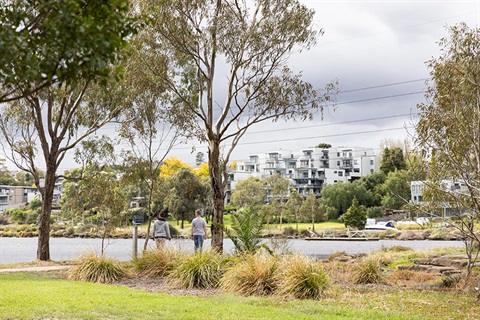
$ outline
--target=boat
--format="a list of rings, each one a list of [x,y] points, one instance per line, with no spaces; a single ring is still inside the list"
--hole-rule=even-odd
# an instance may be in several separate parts
[[[393,221],[389,221],[385,222],[379,222],[375,224],[371,225],[367,225],[364,230],[370,230],[368,231],[374,230],[378,230],[382,231],[389,230],[397,230],[397,229],[394,225]]]

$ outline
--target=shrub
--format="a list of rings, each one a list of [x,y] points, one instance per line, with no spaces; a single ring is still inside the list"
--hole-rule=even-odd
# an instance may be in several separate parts
[[[382,207],[370,207],[366,209],[366,212],[367,218],[372,218],[383,217],[384,215],[384,213]]]
[[[88,224],[82,225],[77,228],[77,232],[81,234],[81,233],[90,232],[92,230],[96,230],[97,228],[97,226],[95,224],[89,223]]]
[[[139,274],[143,276],[153,277],[161,277],[165,276],[172,271],[175,265],[175,262],[180,260],[180,253],[168,247],[145,251],[140,257],[133,259],[133,264],[135,269]]]
[[[221,281],[221,288],[228,292],[233,292],[245,295],[264,295],[269,294],[275,291],[277,287],[276,282],[275,275],[278,265],[278,259],[274,256],[261,251],[255,254],[247,254],[240,258],[238,262],[231,266],[226,272]]]
[[[75,265],[70,269],[68,277],[73,280],[100,283],[112,283],[118,279],[128,275],[128,270],[116,259],[107,258],[103,255],[98,255],[95,253],[87,253],[78,258]]]
[[[317,299],[323,296],[325,291],[329,287],[329,282],[323,268],[316,262],[310,258],[296,254],[294,255],[286,256],[280,265],[278,276],[278,293],[282,295],[295,297],[301,299]]]
[[[260,214],[258,208],[252,207],[247,207],[231,215],[231,229],[225,229],[227,236],[232,240],[237,252],[254,252],[263,247],[266,245],[261,245],[262,239],[261,237],[265,226],[265,214]]]
[[[31,200],[29,204],[28,204],[30,209],[33,210],[37,210],[35,209],[41,208],[42,204],[42,200],[37,198],[36,198],[32,200]]]
[[[375,256],[371,256],[365,258],[360,261],[360,263],[355,266],[354,277],[354,284],[372,284],[381,283],[382,279],[381,261]]]
[[[283,235],[288,236],[293,236],[295,233],[295,229],[293,227],[289,226],[285,227],[283,231]]]
[[[27,212],[24,210],[13,208],[15,209],[9,209],[5,211],[5,214],[10,215],[13,221],[17,223],[25,223],[25,222],[27,218]]]
[[[167,278],[172,285],[175,285],[189,289],[192,288],[213,288],[217,287],[220,279],[223,272],[222,267],[222,259],[220,255],[214,251],[204,251],[184,256],[175,266]]]
[[[181,234],[180,233],[178,229],[177,229],[169,223],[170,234],[172,238],[177,237]]]
[[[7,215],[3,214],[0,214],[0,225],[7,225],[11,223],[11,217]]]
[[[398,252],[413,251],[413,249],[409,247],[398,245],[394,245],[396,246],[386,247],[382,247],[382,249],[381,250],[385,252]]]
[[[339,213],[337,209],[333,207],[326,207],[326,213],[328,220],[332,220],[330,221],[337,220],[339,217]]]

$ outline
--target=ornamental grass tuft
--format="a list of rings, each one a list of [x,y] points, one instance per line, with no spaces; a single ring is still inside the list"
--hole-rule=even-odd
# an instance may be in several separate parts
[[[90,252],[83,255],[78,258],[75,265],[70,270],[68,275],[69,279],[80,281],[84,281],[98,283],[112,283],[120,278],[128,276],[129,272],[117,259],[107,258],[105,256]]]
[[[133,265],[139,276],[154,277],[163,277],[173,270],[175,265],[177,261],[181,261],[181,253],[172,248],[168,247],[163,247],[165,248],[160,248],[146,251],[140,256],[133,259]]]
[[[318,299],[324,296],[326,290],[329,286],[329,281],[323,269],[319,264],[319,263],[308,257],[294,253],[293,255],[285,256],[281,263],[277,274],[278,286],[278,293],[283,296],[288,297],[293,297],[299,299]]]
[[[238,262],[232,265],[225,273],[221,281],[221,288],[228,292],[233,292],[248,296],[251,295],[266,295],[274,292],[277,288],[275,276],[278,265],[278,261],[276,257],[264,252],[258,252],[254,254],[245,254],[244,256],[238,257]]]
[[[213,250],[211,251],[205,251],[183,256],[181,260],[177,263],[169,274],[167,279],[170,284],[174,286],[177,286],[189,289],[194,288],[206,288],[204,289],[216,288],[223,273],[222,262],[222,256]]]
[[[381,266],[382,264],[380,259],[376,256],[370,256],[361,260],[355,267],[354,274],[353,278],[354,278],[353,282],[356,284],[377,284],[382,282],[382,271]]]

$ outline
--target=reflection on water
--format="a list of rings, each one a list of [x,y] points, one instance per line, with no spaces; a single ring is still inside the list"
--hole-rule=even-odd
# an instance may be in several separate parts
[[[369,241],[311,241],[296,239],[285,242],[276,242],[272,244],[269,240],[265,240],[268,244],[278,248],[315,256],[324,257],[336,252],[357,253],[366,253],[375,251],[382,248],[398,245],[409,247],[415,250],[444,247],[463,247],[463,243],[459,241],[407,241],[391,240]],[[55,261],[72,260],[84,253],[91,251],[99,253],[101,249],[101,239],[63,238],[50,238],[50,249],[51,259]],[[38,238],[0,238],[0,264],[32,261],[36,259],[37,244]],[[133,251],[133,239],[111,239],[106,241],[105,255],[124,261],[131,260]],[[167,245],[189,252],[193,252],[193,241],[189,239],[178,239],[167,242]],[[228,239],[224,240],[224,252],[231,253],[234,249],[233,243]],[[138,252],[143,251],[145,239],[138,239]],[[210,249],[210,240],[206,240],[204,246],[206,250]],[[149,241],[148,247],[153,248],[155,242]]]

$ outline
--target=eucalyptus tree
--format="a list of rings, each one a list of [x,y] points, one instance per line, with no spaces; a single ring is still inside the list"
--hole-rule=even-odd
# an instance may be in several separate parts
[[[0,105],[0,129],[3,135],[3,145],[9,159],[20,169],[31,174],[42,196],[42,212],[39,218],[39,230],[37,260],[50,260],[49,234],[54,184],[58,177],[57,171],[67,152],[75,147],[83,140],[117,117],[128,104],[128,100],[121,96],[124,91],[120,84],[119,70],[112,70],[112,66],[127,43],[127,38],[134,31],[128,4],[125,0],[68,0],[64,1],[42,0],[33,2],[24,0],[7,0],[2,2],[0,13],[0,83],[1,89],[0,98],[4,103]],[[38,167],[46,168],[44,182],[40,180]]]
[[[124,122],[120,133],[121,137],[127,141],[129,147],[124,150],[123,154],[125,174],[124,178],[129,180],[132,183],[137,183],[146,186],[146,206],[148,217],[147,235],[144,246],[146,251],[149,238],[151,221],[154,216],[152,212],[152,206],[155,200],[156,202],[163,200],[153,196],[160,195],[161,184],[164,179],[160,174],[160,169],[166,158],[174,146],[181,142],[180,135],[177,127],[169,122],[161,101],[155,95],[151,93],[151,88],[134,82],[129,83],[134,86],[131,91],[142,91],[134,95],[133,103],[136,107],[126,111],[126,119],[130,119]],[[135,62],[136,53],[132,57]]]
[[[190,130],[200,141],[208,143],[208,157],[214,204],[212,232],[212,248],[223,251],[223,219],[225,192],[227,177],[226,166],[234,149],[247,130],[256,124],[267,121],[290,120],[308,120],[330,100],[336,85],[328,84],[325,90],[317,90],[286,66],[291,54],[312,47],[323,30],[315,30],[313,26],[314,12],[296,0],[227,0],[205,1],[201,0],[185,1],[168,0],[156,1],[138,1],[140,7],[151,23],[145,30],[151,37],[144,48],[151,49],[144,56],[145,68],[158,81],[165,84],[172,100],[171,109],[189,118]]]
[[[449,36],[440,40],[441,55],[437,58],[432,59],[428,62],[432,82],[427,91],[428,102],[418,105],[420,111],[418,122],[416,126],[417,137],[416,142],[419,148],[419,154],[428,155],[428,175],[425,184],[425,191],[429,191],[429,200],[432,205],[448,204],[459,223],[451,225],[459,229],[465,239],[466,251],[469,258],[468,270],[469,274],[479,254],[478,247],[480,240],[479,234],[475,229],[475,223],[480,217],[480,79],[480,28],[471,29],[463,23],[449,28]],[[452,180],[464,186],[456,189],[449,188],[444,184],[444,180]]]
[[[238,208],[248,207],[252,207],[262,205],[265,201],[267,193],[260,178],[256,177],[250,177],[246,179],[241,181],[236,184],[231,196],[231,200],[232,204]]]
[[[324,207],[321,202],[313,192],[307,196],[305,200],[300,207],[300,211],[301,215],[305,217],[307,221],[310,220],[312,224],[312,229],[315,230],[315,222],[325,221],[325,212]]]
[[[286,203],[286,208],[288,213],[294,218],[296,225],[296,230],[298,233],[298,225],[300,217],[301,209],[302,205],[304,201],[303,197],[295,190],[297,189],[293,189],[290,194]]]
[[[127,0],[39,0],[35,1],[23,0],[1,0],[0,8],[0,103],[12,101],[24,98],[46,87],[68,81],[73,82],[83,79],[92,79],[108,76],[111,62],[115,60],[119,49],[125,45],[125,37],[130,35],[133,30],[129,21]]]
[[[400,209],[406,204],[410,201],[411,195],[409,172],[406,170],[397,170],[389,173],[384,183],[381,187],[383,195],[382,200],[382,205],[387,208],[396,209]]]
[[[282,228],[283,218],[285,208],[285,204],[287,200],[290,190],[290,186],[291,184],[289,179],[283,177],[279,174],[275,174],[263,179],[269,196],[269,202],[272,204],[277,204],[279,208],[279,220],[280,228]]]

